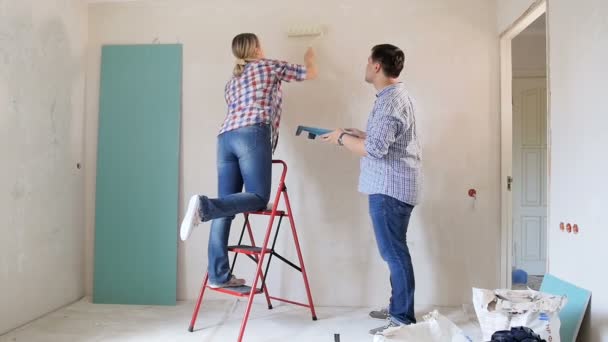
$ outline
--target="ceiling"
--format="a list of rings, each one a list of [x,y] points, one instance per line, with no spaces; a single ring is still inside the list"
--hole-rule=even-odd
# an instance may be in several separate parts
[[[524,35],[545,35],[546,33],[546,14],[544,14],[537,19],[520,34]]]

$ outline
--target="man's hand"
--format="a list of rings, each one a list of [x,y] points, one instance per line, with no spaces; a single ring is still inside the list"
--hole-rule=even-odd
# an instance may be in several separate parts
[[[346,132],[343,129],[339,128],[329,133],[320,136],[323,142],[329,143],[333,144],[338,145],[338,140],[341,134]]]
[[[358,129],[354,128],[348,128],[344,130],[347,134],[349,134],[358,138],[364,139],[367,137],[367,133]]]
[[[343,143],[344,147],[359,156],[363,157],[367,156],[367,152],[365,148],[365,137],[357,137],[343,129],[340,128],[321,136],[320,137],[323,142],[339,145],[338,140],[341,135],[344,134],[343,139]],[[365,132],[359,132],[366,136]]]

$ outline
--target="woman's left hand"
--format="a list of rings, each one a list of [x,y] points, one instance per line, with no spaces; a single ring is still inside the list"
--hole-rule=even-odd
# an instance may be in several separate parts
[[[322,135],[321,138],[323,142],[329,143],[333,144],[338,145],[338,140],[341,134],[345,133],[343,129],[339,128],[329,133]]]

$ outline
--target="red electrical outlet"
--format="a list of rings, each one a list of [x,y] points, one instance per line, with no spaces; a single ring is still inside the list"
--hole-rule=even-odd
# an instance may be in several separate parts
[[[472,198],[475,198],[476,200],[477,193],[478,192],[474,189],[469,189],[468,192],[468,196]]]

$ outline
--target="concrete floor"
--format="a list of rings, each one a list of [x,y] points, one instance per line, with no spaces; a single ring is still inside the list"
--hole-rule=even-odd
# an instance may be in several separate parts
[[[517,290],[525,290],[529,288],[533,290],[539,291],[542,284],[542,283],[544,276],[533,275],[529,275],[527,284],[514,284],[512,285],[512,289]]]
[[[194,304],[193,302],[181,302],[177,305],[164,307],[153,306],[97,305],[86,298],[54,312],[16,330],[0,337],[0,342],[37,342],[128,341],[164,342],[173,341],[210,341],[225,342],[236,341],[245,305],[245,301],[208,301],[203,303],[194,333],[189,333],[187,329]],[[263,304],[254,304],[245,335],[244,341],[251,342],[258,341],[271,342],[280,341],[333,342],[335,333],[340,334],[342,342],[372,341],[373,337],[367,331],[385,323],[367,317],[370,308],[337,308],[321,307],[317,308],[318,321],[312,322],[309,311],[304,308],[288,305],[281,305],[270,311]],[[471,313],[465,313],[462,308],[434,308],[454,322],[476,341],[480,340],[479,327]],[[425,314],[429,310],[419,312]]]

